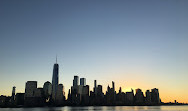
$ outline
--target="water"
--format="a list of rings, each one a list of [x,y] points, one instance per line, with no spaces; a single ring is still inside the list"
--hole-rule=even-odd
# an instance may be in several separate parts
[[[48,108],[50,107],[38,108],[0,108],[0,111],[188,111],[188,106],[98,106],[100,107],[95,106],[92,106],[88,107],[54,107]]]

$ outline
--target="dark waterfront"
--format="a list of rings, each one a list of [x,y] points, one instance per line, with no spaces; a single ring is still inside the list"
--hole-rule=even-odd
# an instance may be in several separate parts
[[[188,111],[188,105],[183,105],[185,106],[102,106],[96,107],[98,106],[84,107],[51,107],[35,108],[0,108],[0,111]]]

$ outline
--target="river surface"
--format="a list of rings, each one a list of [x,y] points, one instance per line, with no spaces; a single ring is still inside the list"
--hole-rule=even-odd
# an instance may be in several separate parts
[[[51,107],[35,108],[0,108],[0,111],[188,111],[188,104],[187,106],[183,105],[185,106],[98,106],[82,107],[66,107],[68,106],[64,107]]]

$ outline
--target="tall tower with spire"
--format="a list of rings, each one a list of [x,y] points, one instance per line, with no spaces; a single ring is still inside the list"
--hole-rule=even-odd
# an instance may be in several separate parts
[[[54,65],[53,70],[52,83],[52,100],[55,101],[56,99],[57,90],[59,82],[59,65],[57,63],[57,55],[56,58],[56,63]]]

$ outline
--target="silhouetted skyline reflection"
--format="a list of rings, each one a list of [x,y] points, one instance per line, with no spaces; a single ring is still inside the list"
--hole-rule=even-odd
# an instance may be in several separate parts
[[[188,105],[185,105],[181,106],[98,106],[82,107],[54,107],[32,108],[0,108],[0,111],[170,111],[168,110],[173,111],[188,111]]]

